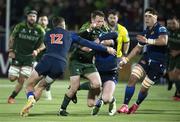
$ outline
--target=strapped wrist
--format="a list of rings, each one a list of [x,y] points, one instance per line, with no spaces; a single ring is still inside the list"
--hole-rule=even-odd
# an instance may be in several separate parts
[[[154,45],[155,43],[155,39],[147,39],[146,42],[148,44]]]

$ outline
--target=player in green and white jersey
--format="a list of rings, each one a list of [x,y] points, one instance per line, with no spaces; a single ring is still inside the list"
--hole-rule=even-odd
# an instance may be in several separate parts
[[[95,99],[96,95],[94,94],[100,93],[101,79],[99,74],[93,62],[93,58],[96,52],[89,48],[78,46],[80,47],[76,47],[72,52],[69,63],[70,77],[70,87],[68,91],[65,95],[60,109],[60,115],[65,116],[67,116],[68,112],[67,114],[66,109],[70,101],[74,99],[75,98],[73,98],[76,93],[78,89],[80,84],[80,80],[81,76],[83,76],[87,78],[90,81],[86,86],[90,87],[90,89],[88,93],[88,97],[87,104],[89,107],[93,107],[95,104]],[[100,34],[108,31],[105,21],[105,16],[103,12],[101,11],[94,11],[91,15],[91,22],[85,23],[81,28],[79,34],[82,37],[89,40],[94,40],[99,37]]]
[[[25,79],[29,77],[32,70],[32,64],[34,60],[34,58],[43,48],[43,40],[45,32],[43,28],[38,24],[36,23],[37,17],[37,11],[33,10],[29,10],[26,15],[27,17],[26,21],[20,23],[16,25],[12,32],[10,36],[9,43],[9,58],[12,59],[12,62],[8,71],[8,77],[10,81],[14,81],[16,80],[18,81],[11,95],[9,96],[8,101],[9,104],[15,103],[15,99],[14,98],[16,97],[23,87],[23,86]]]
[[[176,87],[176,91],[174,96],[174,100],[180,101],[180,29],[178,19],[176,17],[172,17],[167,20],[167,25],[169,32],[168,46],[169,48],[169,60],[168,58],[169,63],[167,76],[169,77],[168,89],[170,90],[172,86],[173,81],[174,82]]]

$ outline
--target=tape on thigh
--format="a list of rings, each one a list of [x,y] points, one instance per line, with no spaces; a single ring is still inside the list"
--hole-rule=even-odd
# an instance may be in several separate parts
[[[14,76],[19,77],[20,68],[19,67],[11,66],[10,67],[8,71],[8,75],[10,76]]]
[[[142,76],[143,78],[144,72],[144,70],[138,65],[134,66],[134,68],[132,70],[131,75],[133,75],[137,77],[139,80]]]
[[[21,69],[20,73],[25,76],[28,77],[30,76],[32,71],[32,67],[28,66],[23,66]]]
[[[142,87],[143,85],[145,88],[149,88],[155,83],[146,76],[142,83]]]
[[[54,79],[50,78],[52,77],[46,76],[45,79],[45,81],[49,84],[53,83],[54,81]]]

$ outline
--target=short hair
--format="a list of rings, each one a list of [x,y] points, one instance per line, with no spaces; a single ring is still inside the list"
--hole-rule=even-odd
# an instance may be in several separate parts
[[[26,12],[26,15],[33,14],[38,15],[38,12],[35,10],[30,10]]]
[[[52,18],[52,23],[53,27],[55,27],[59,25],[61,26],[62,22],[65,22],[65,19],[62,17],[56,16]]]
[[[97,10],[93,11],[91,14],[91,18],[95,18],[96,16],[105,17],[105,13],[104,15],[103,11]]]
[[[114,9],[110,9],[107,14],[108,17],[110,14],[119,16],[119,12],[118,11]]]
[[[145,9],[145,13],[148,12],[154,15],[158,15],[158,13],[155,9],[150,7],[150,8]]]
[[[39,17],[45,17],[46,15],[47,19],[49,17],[45,14],[41,14],[43,13],[39,14]]]

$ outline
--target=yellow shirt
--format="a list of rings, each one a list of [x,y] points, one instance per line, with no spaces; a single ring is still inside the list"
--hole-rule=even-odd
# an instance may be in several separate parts
[[[119,24],[117,26],[117,30],[116,31],[118,32],[117,45],[117,56],[118,58],[122,56],[122,47],[123,43],[126,43],[130,41],[130,40],[127,29],[123,26]]]

